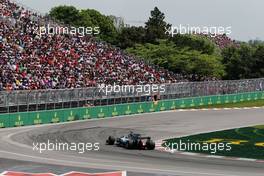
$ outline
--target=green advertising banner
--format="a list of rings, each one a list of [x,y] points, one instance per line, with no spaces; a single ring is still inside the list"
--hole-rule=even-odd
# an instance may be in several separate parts
[[[93,108],[88,107],[86,108],[79,108],[79,120],[84,120],[93,118],[92,115]]]
[[[9,114],[0,114],[0,128],[3,128],[10,127],[9,121],[10,123]]]
[[[264,92],[249,92],[247,93],[234,94],[226,95],[218,95],[198,97],[192,97],[170,100],[165,100],[154,102],[147,102],[133,103],[104,106],[88,107],[65,109],[58,109],[46,111],[30,112],[15,113],[5,114],[0,114],[0,128],[12,127],[16,127],[30,125],[35,125],[51,123],[67,122],[79,120],[93,119],[98,118],[113,117],[117,116],[138,114],[143,113],[147,113],[172,110],[179,109],[192,108],[196,108],[202,106],[207,106],[221,104],[234,103],[248,101],[259,100],[264,99]]]

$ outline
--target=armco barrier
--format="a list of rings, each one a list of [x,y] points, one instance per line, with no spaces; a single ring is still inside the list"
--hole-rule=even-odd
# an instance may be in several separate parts
[[[43,124],[64,122],[89,119],[110,117],[135,114],[151,112],[164,111],[176,109],[189,108],[196,108],[196,107],[213,105],[222,104],[242,102],[247,101],[264,99],[264,92],[260,91],[261,92],[254,92],[226,95],[210,96],[187,98],[171,100],[167,100],[156,102],[151,102],[133,103],[116,105],[104,106],[88,107],[67,109],[63,109],[44,111],[32,112],[16,113],[4,114],[0,114],[0,128],[11,127],[16,127],[30,125],[34,125]]]

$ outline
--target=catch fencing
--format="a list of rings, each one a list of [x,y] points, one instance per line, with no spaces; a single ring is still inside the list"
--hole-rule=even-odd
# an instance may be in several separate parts
[[[150,101],[151,97],[154,93],[150,91],[147,95],[146,92],[113,92],[106,94],[105,92],[101,91],[99,87],[90,87],[92,88],[70,89],[37,90],[8,91],[0,91],[0,113],[5,113],[22,112],[59,109],[72,108],[88,106],[98,106],[118,104]],[[219,81],[197,82],[189,82],[170,84],[165,84],[165,91],[158,93],[161,100],[182,98],[189,97],[195,97],[213,95],[220,95],[240,93],[249,92],[262,91],[264,86],[264,78],[260,79],[239,80],[225,81]]]
[[[111,117],[144,113],[173,110],[178,109],[191,108],[206,107],[214,105],[226,104],[242,102],[256,100],[264,100],[264,91],[259,91],[257,92],[243,93],[224,95],[218,95],[208,96],[189,98],[185,98],[169,100],[163,100],[155,102],[148,102],[132,103],[113,105],[104,106],[88,107],[74,108],[54,110],[41,111],[31,112],[13,113],[5,114],[0,114],[0,128],[11,127],[16,127],[20,126],[33,125],[53,123],[65,122],[79,120],[91,119]]]

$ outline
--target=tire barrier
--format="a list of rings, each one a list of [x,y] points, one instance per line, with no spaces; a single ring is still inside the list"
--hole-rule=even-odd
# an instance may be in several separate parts
[[[206,106],[222,104],[227,104],[234,103],[264,99],[264,94],[263,90],[258,92],[252,92],[235,94],[223,95],[208,96],[188,98],[177,99],[171,100],[164,100],[156,102],[147,102],[133,103],[114,105],[105,106],[85,107],[81,108],[61,109],[43,111],[18,113],[0,114],[0,128],[15,127],[31,125],[66,122],[78,120],[92,119],[118,116],[129,115],[162,111],[166,111],[171,110],[189,108],[197,108],[202,106]]]

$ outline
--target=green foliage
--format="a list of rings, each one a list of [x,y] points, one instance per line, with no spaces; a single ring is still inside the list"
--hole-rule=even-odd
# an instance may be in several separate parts
[[[49,15],[53,18],[62,22],[66,24],[67,24],[75,26],[77,21],[78,21],[80,17],[79,12],[75,7],[71,6],[67,6],[63,5],[65,6],[59,6],[52,8]]]
[[[181,48],[177,46],[171,41],[162,40],[157,44],[138,44],[133,48],[126,49],[128,52],[146,59],[154,63],[155,64],[163,67],[177,73],[196,74],[204,76],[208,76],[221,78],[225,73],[223,65],[221,63],[221,56],[204,54],[200,51],[194,50],[187,47]]]
[[[118,41],[117,45],[122,48],[125,49],[129,47],[134,47],[136,43],[144,43],[145,39],[145,33],[146,33],[144,28],[142,27],[136,27],[132,26],[134,27],[129,27],[121,29],[121,31],[118,36]]]
[[[226,156],[233,157],[252,158],[257,159],[264,159],[263,150],[264,147],[260,144],[264,143],[263,138],[264,134],[263,125],[259,125],[257,126],[247,127],[213,132],[194,135],[178,138],[166,139],[166,145],[171,147],[171,144],[176,143],[190,143],[199,143],[199,145],[217,143],[215,144],[224,143],[222,144],[230,143],[231,149],[229,150],[215,150],[216,148],[214,150],[215,153],[212,153],[213,150],[202,150],[198,148],[188,148],[184,151],[214,155]],[[221,140],[217,142],[209,142],[213,140]],[[165,146],[165,143],[162,145]]]
[[[226,68],[227,76],[224,78],[231,79],[243,79],[247,78],[264,77],[264,45],[256,45],[254,46],[244,43],[239,47],[229,47],[223,50],[222,54],[223,58],[223,64],[224,64]]]
[[[110,17],[104,15],[97,11],[92,9],[78,10],[75,7],[71,6],[59,6],[51,9],[50,14],[50,16],[56,19],[65,23],[66,24],[78,27],[91,27],[96,28],[94,27],[99,27],[100,33],[99,37],[103,40],[112,43],[116,40],[117,32],[114,26],[113,22]]]
[[[99,12],[95,10],[91,9],[87,9],[85,10],[81,10],[80,15],[82,17],[83,21],[83,23],[79,26],[91,23],[92,26],[95,27],[100,27],[100,34],[101,32],[100,38],[111,43],[115,40],[117,33],[117,32],[110,17],[103,15]]]
[[[95,10],[89,9],[79,10],[72,6],[59,6],[51,9],[50,16],[67,24],[78,27],[100,27],[100,33],[99,38],[105,41],[118,46],[137,56],[145,59],[159,66],[161,66],[177,73],[194,74],[198,74],[201,76],[208,76],[227,79],[238,79],[264,77],[264,45],[263,41],[256,40],[252,40],[247,43],[241,43],[240,46],[231,46],[221,50],[210,40],[204,36],[190,35],[176,35],[173,37],[166,36],[166,29],[170,27],[170,24],[166,23],[164,14],[156,7],[151,11],[151,15],[145,25],[145,27],[122,27],[117,31],[113,23],[113,16],[106,16]]]
[[[135,46],[135,44],[140,44],[149,43],[156,44],[158,39],[163,39],[167,38],[166,31],[166,29],[170,27],[170,24],[165,23],[165,15],[156,7],[151,11],[151,15],[149,19],[146,23],[145,27],[136,27],[132,26],[132,27],[123,28],[119,33],[116,44],[120,47],[124,49]]]
[[[264,77],[264,45],[259,45],[256,49],[254,54],[253,55],[254,61],[255,59],[255,64],[252,69],[253,70],[255,70],[252,76],[255,77]]]
[[[191,35],[182,35],[178,34],[176,35],[169,40],[171,40],[177,45],[175,46],[182,47],[189,47],[192,49],[200,51],[204,54],[214,54],[215,50],[215,45],[212,41],[207,38],[203,36]]]
[[[166,29],[170,27],[170,24],[168,24],[164,21],[165,19],[165,15],[156,7],[151,11],[151,15],[149,19],[146,23],[145,30],[146,28],[146,41],[150,43],[154,43],[157,39],[163,39],[167,37],[166,34]]]
[[[264,45],[264,41],[258,40],[249,40],[249,42],[248,43],[252,46]]]

